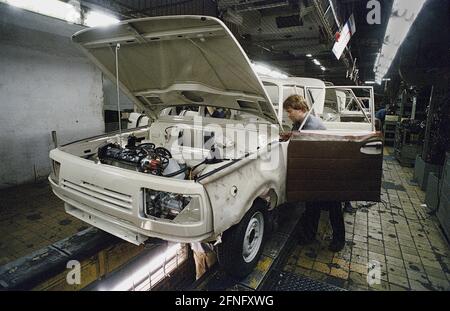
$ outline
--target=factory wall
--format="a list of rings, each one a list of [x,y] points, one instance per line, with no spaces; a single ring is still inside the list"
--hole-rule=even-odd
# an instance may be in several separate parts
[[[83,138],[104,133],[103,108],[103,88],[101,72],[87,60],[71,41],[69,36],[83,28],[59,20],[0,4],[0,169],[0,189],[45,178],[50,172],[49,152],[53,147],[51,132],[56,131],[59,145]]]

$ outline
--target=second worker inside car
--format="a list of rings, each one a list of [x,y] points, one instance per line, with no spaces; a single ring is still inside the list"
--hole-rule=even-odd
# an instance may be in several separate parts
[[[326,209],[329,211],[330,221],[333,232],[333,238],[329,248],[332,252],[337,252],[343,249],[345,245],[345,227],[341,202],[333,201],[328,201],[324,202],[305,202],[305,211],[301,219],[301,229],[299,244],[305,245],[314,241],[316,236],[321,213],[321,209]],[[321,119],[311,114],[308,115],[309,109],[307,102],[301,95],[291,95],[283,102],[283,108],[287,113],[289,118],[293,123],[292,131],[305,130],[327,130]],[[281,134],[282,139],[288,139],[292,133]],[[302,128],[303,129],[299,129],[306,117],[307,118]]]

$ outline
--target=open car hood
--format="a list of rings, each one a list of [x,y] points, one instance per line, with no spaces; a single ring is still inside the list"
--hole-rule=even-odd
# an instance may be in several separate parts
[[[199,16],[164,16],[124,21],[116,25],[86,29],[73,35],[72,40],[77,43],[88,56],[112,81],[116,81],[116,45],[120,44],[118,51],[118,66],[120,86],[123,92],[127,95],[150,117],[155,118],[162,109],[179,105],[208,106],[228,108],[244,111],[278,124],[277,116],[266,92],[259,78],[252,68],[249,60],[242,48],[227,27],[218,18]]]

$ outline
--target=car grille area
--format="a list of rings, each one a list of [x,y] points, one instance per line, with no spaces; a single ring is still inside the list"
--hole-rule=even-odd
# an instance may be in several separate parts
[[[64,179],[61,186],[65,188],[71,192],[82,196],[86,196],[94,200],[99,201],[104,204],[122,210],[131,211],[133,202],[131,195],[126,194],[122,193],[109,189],[105,188],[83,181],[80,183],[75,183]]]

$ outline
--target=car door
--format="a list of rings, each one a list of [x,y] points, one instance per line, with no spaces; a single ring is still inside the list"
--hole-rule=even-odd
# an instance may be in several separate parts
[[[320,131],[302,130],[293,134],[288,146],[286,192],[288,201],[380,201],[380,195],[382,171],[383,145],[381,134],[375,130],[373,91],[372,87],[326,87],[326,92],[346,92],[349,100],[355,101],[360,108],[365,120],[364,125],[357,122],[323,122],[328,129]],[[365,89],[370,95],[370,105],[369,112],[366,112],[355,91],[361,91]],[[310,97],[310,93],[307,87],[306,96]],[[337,100],[336,105],[341,104]],[[307,99],[311,102],[311,97]]]

